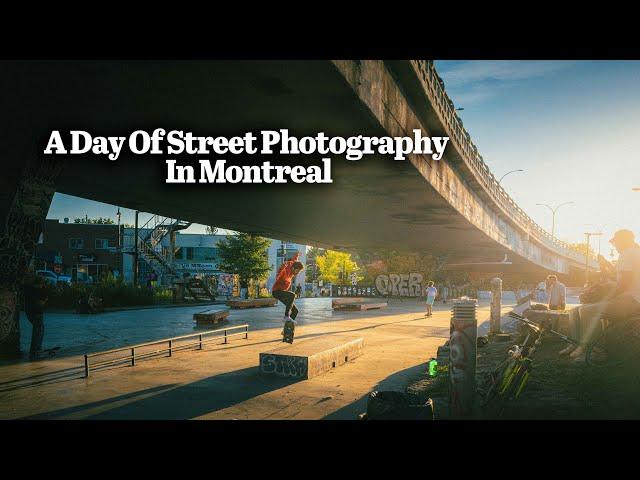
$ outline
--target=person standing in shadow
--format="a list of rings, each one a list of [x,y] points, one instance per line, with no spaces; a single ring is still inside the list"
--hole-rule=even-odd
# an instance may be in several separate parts
[[[44,334],[44,307],[46,303],[47,297],[45,289],[45,279],[33,273],[27,277],[23,288],[23,292],[25,311],[27,318],[32,325],[32,332],[29,357],[30,360],[37,360],[42,351],[42,347]]]

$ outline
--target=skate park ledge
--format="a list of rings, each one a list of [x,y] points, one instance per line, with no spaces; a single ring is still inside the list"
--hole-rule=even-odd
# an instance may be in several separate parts
[[[273,350],[260,353],[260,373],[265,374],[291,378],[308,379],[315,377],[346,363],[363,354],[364,342],[363,337],[358,337],[338,335],[326,335],[319,337],[284,345]]]

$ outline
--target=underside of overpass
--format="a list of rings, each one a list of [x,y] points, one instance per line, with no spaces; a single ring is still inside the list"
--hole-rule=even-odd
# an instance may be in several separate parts
[[[22,164],[39,160],[51,130],[85,129],[95,135],[127,135],[136,129],[152,130],[156,128],[190,130],[196,135],[240,135],[247,131],[287,128],[294,136],[314,135],[321,131],[329,136],[386,135],[409,135],[413,124],[429,135],[441,134],[408,101],[410,86],[401,76],[402,67],[389,62],[357,61],[141,61],[51,62],[5,63],[2,78],[2,103],[10,114],[5,132],[16,132],[0,145],[8,169],[3,184],[15,183]],[[358,162],[332,156],[332,184],[272,185],[225,184],[165,185],[167,155],[137,157],[123,153],[116,162],[100,157],[66,158],[56,184],[56,191],[194,222],[337,249],[356,247],[390,247],[405,251],[423,251],[448,254],[451,262],[500,261],[506,253],[519,270],[567,272],[568,261],[538,245],[525,245],[516,232],[464,176],[449,149],[441,162],[414,158],[396,162],[391,157],[367,156]],[[243,159],[253,164],[268,160],[275,164],[320,164],[321,157],[255,156]],[[214,161],[220,157],[178,158],[180,164],[192,163],[198,172],[198,158]],[[472,215],[464,214],[465,203],[471,202]],[[528,255],[536,247],[538,257]]]

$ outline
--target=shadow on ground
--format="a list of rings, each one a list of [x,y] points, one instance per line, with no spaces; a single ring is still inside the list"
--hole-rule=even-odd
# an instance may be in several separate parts
[[[417,378],[420,377],[427,367],[426,362],[397,372],[387,377],[378,383],[372,390],[385,391],[389,390],[396,391],[405,392],[407,385]],[[368,394],[361,396],[358,400],[347,405],[322,418],[325,420],[354,420],[358,419],[358,415],[366,411],[366,407]]]
[[[272,391],[291,385],[300,380],[292,379],[267,377],[260,375],[258,367],[252,367],[210,377],[193,383],[178,386],[168,385],[153,388],[78,406],[48,412],[27,418],[32,419],[60,419],[73,414],[77,414],[84,419],[97,420],[157,420],[177,420],[190,419],[220,410]],[[92,409],[105,407],[122,401],[127,403],[95,413],[91,413]]]

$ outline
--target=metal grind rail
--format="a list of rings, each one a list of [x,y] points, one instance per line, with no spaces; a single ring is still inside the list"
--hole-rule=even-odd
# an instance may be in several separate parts
[[[167,354],[167,356],[172,357],[174,352],[185,350],[194,349],[202,350],[203,345],[224,339],[224,344],[228,343],[229,338],[242,335],[248,340],[248,324],[235,326],[202,332],[148,342],[84,355],[84,360],[85,378],[89,378],[90,370],[106,366],[131,363],[131,366],[135,366],[137,360],[141,360]],[[126,354],[109,359],[96,362],[90,362],[90,359],[102,356],[119,354],[121,352],[126,352]],[[141,348],[157,345],[163,345],[166,344],[166,347],[150,351],[140,352]],[[196,341],[187,343],[176,343],[179,341],[185,341],[189,339],[196,339]],[[229,331],[242,330],[235,333],[229,333]]]

